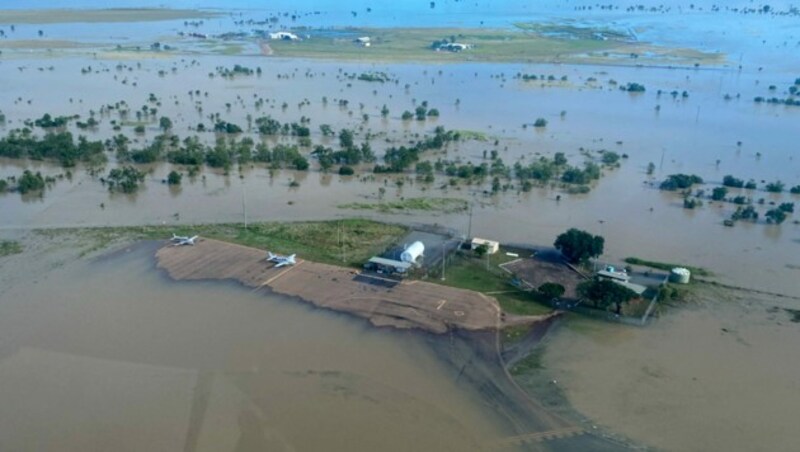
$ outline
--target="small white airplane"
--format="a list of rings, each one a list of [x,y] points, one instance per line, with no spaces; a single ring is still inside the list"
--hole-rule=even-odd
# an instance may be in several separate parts
[[[288,256],[277,255],[272,253],[268,251],[266,261],[276,263],[275,268],[277,268],[289,265],[296,265],[296,259],[295,261],[296,253]]]
[[[173,233],[173,237],[171,239],[173,246],[192,245],[192,247],[195,243],[195,241],[199,236],[196,235],[191,237],[187,236],[178,236]]]

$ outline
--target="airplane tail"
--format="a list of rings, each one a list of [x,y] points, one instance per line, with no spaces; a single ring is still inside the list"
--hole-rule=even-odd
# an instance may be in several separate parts
[[[295,260],[296,254],[291,254],[293,255],[288,256],[287,261],[293,264],[295,263]]]
[[[269,260],[274,258],[275,256],[272,252],[268,251],[267,252],[267,259]]]

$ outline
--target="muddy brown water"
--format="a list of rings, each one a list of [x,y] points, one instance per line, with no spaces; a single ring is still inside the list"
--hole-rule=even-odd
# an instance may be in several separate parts
[[[479,448],[503,431],[501,423],[482,412],[480,398],[452,384],[452,370],[438,361],[429,346],[412,336],[401,338],[340,316],[321,314],[294,301],[253,293],[236,285],[170,282],[153,266],[151,245],[97,263],[76,262],[34,277],[38,281],[30,285],[18,280],[3,292],[1,305],[3,358],[0,362],[1,440],[3,450],[265,450],[344,450],[365,449],[406,450],[414,443],[428,449],[454,450]]]
[[[141,108],[152,91],[161,101],[158,114],[172,117],[178,135],[195,134],[187,130],[217,111],[224,119],[245,126],[247,116],[270,115],[286,123],[310,117],[313,141],[335,147],[337,140],[320,137],[319,124],[360,129],[357,142],[369,131],[380,135],[371,142],[378,156],[388,144],[384,136],[401,145],[438,126],[487,132],[490,140],[459,143],[429,157],[481,163],[484,150],[497,149],[507,166],[563,151],[574,164],[583,161],[578,148],[607,149],[630,155],[619,169],[609,170],[589,195],[568,195],[556,189],[543,188],[520,194],[516,188],[495,196],[486,194],[489,183],[451,188],[442,174],[429,186],[409,179],[402,188],[395,185],[395,177],[377,177],[372,182],[320,172],[269,171],[261,165],[232,170],[229,175],[207,168],[194,180],[185,179],[181,188],[171,188],[162,183],[172,166],[156,165],[141,190],[133,195],[111,194],[81,167],[74,169],[72,180],[61,180],[42,197],[0,194],[0,228],[100,225],[171,224],[242,220],[245,204],[250,221],[320,219],[357,215],[402,222],[434,223],[506,242],[548,244],[567,227],[578,227],[606,237],[606,260],[613,262],[630,255],[709,267],[732,284],[797,295],[792,279],[797,275],[798,226],[790,220],[780,226],[764,225],[763,214],[772,202],[798,202],[797,195],[771,195],[761,190],[741,194],[764,201],[761,224],[724,228],[721,223],[736,209],[732,203],[709,203],[695,211],[684,210],[679,195],[663,193],[649,185],[674,172],[697,173],[715,185],[727,174],[759,182],[782,179],[789,187],[800,183],[792,130],[800,109],[753,104],[752,96],[765,94],[765,85],[789,86],[795,74],[719,68],[706,70],[522,64],[466,64],[435,66],[412,64],[366,64],[202,55],[137,61],[122,61],[126,69],[116,70],[117,61],[76,57],[22,60],[0,66],[0,93],[7,131],[45,113],[87,115],[103,106],[126,99],[132,111]],[[349,202],[377,202],[380,187],[386,188],[386,201],[418,196],[464,197],[475,204],[471,227],[467,213],[445,215],[430,211],[388,215],[337,208]],[[397,116],[425,99],[442,113],[438,120],[402,122]],[[230,67],[237,64],[265,69],[262,75],[225,80],[207,77],[218,66]],[[1,176],[19,175],[24,165],[51,175],[65,170],[43,162],[0,161]],[[345,79],[338,70],[351,74],[380,70],[397,77],[398,83],[377,84]],[[569,82],[544,86],[511,78],[517,73],[568,75]],[[624,94],[609,81],[637,81],[649,87],[643,95]],[[97,140],[111,136],[109,115],[97,131],[73,131]],[[548,118],[548,127],[541,132],[521,126],[536,117]],[[654,94],[658,89],[690,92],[688,99]],[[142,146],[158,132],[154,123],[134,147]],[[264,107],[256,110],[253,95],[268,99]],[[385,103],[391,111],[389,119],[380,119],[379,111]],[[739,100],[724,101],[726,92],[743,94]],[[650,161],[657,165],[651,178],[644,171]],[[189,88],[211,93],[190,98]],[[348,109],[335,105],[339,98],[350,100]],[[81,75],[80,69],[91,65],[95,72]],[[194,110],[195,101],[202,102],[203,113]],[[366,124],[360,120],[362,112],[371,116]]]
[[[7,450],[383,450],[515,450],[515,443],[503,443],[504,438],[572,426],[527,403],[505,377],[497,361],[492,335],[483,338],[454,334],[438,339],[431,335],[377,329],[362,320],[309,307],[302,302],[222,282],[173,282],[155,266],[153,255],[159,243],[139,244],[96,260],[79,259],[62,244],[30,245],[26,252],[38,257],[0,263],[3,285],[0,295],[0,449]],[[574,429],[551,446],[536,441],[522,447],[533,450],[567,450]],[[597,442],[596,438],[580,435],[574,441]]]
[[[589,195],[568,196],[546,187],[527,194],[483,195],[484,187],[437,190],[447,180],[440,176],[432,188],[409,182],[400,190],[388,179],[386,199],[416,196],[455,196],[475,201],[474,215],[425,213],[386,215],[337,209],[341,202],[375,201],[383,178],[372,184],[328,174],[279,172],[272,178],[261,166],[226,176],[211,170],[175,191],[159,183],[171,168],[159,165],[136,196],[111,195],[80,168],[40,198],[0,194],[0,229],[89,225],[178,224],[242,220],[242,198],[246,198],[250,221],[336,218],[353,214],[406,223],[435,223],[506,242],[548,244],[567,227],[578,227],[606,236],[606,259],[612,263],[630,255],[709,267],[726,283],[797,295],[799,228],[793,224],[720,226],[734,206],[717,204],[694,211],[682,210],[680,198],[645,186],[647,163],[657,164],[653,182],[675,172],[693,172],[716,184],[727,174],[746,179],[800,183],[794,134],[800,109],[753,104],[753,96],[784,95],[795,77],[792,22],[753,15],[660,14],[635,16],[595,11],[581,16],[639,29],[643,38],[730,52],[726,67],[694,70],[527,64],[445,65],[330,63],[228,56],[197,56],[198,66],[187,66],[194,56],[141,61],[141,69],[115,71],[117,62],[53,51],[48,58],[4,51],[0,73],[0,105],[8,120],[2,133],[44,113],[88,115],[102,105],[124,100],[138,110],[152,91],[163,100],[158,111],[171,117],[180,133],[212,112],[244,125],[246,114],[270,114],[284,122],[310,116],[317,142],[319,123],[354,128],[363,111],[370,115],[368,128],[403,141],[437,126],[484,131],[500,139],[499,153],[507,164],[560,151],[579,162],[578,148],[606,148],[630,155],[619,170],[610,171]],[[215,283],[169,286],[135,253],[106,267],[25,256],[0,267],[0,423],[2,448],[171,450],[360,448],[406,449],[411,435],[420,449],[475,448],[486,440],[536,429],[489,413],[527,413],[516,408],[486,410],[485,394],[512,394],[487,385],[487,372],[470,379],[477,391],[463,391],[458,371],[477,351],[456,338],[444,354],[438,342],[375,331],[358,322]],[[770,306],[798,309],[794,299],[768,299],[742,308],[710,303],[640,330],[570,322],[555,335],[544,359],[574,406],[601,426],[654,446],[674,450],[747,449],[791,450],[793,407],[798,406],[795,362],[796,328]],[[339,68],[352,73],[381,69],[399,78],[400,84],[377,85],[336,79]],[[217,65],[263,66],[264,76],[226,81],[206,76]],[[424,99],[442,113],[437,122],[401,124],[398,115]],[[492,141],[463,143],[440,157],[478,162]],[[567,87],[543,87],[510,79],[516,73],[568,75]],[[53,175],[64,170],[39,162],[1,161],[0,176],[18,175],[26,165]],[[645,95],[629,95],[610,85],[609,80],[645,83]],[[129,25],[145,45],[168,29]],[[580,443],[581,437],[550,441],[567,449],[600,450],[597,444]],[[199,114],[185,92],[194,88],[211,92]],[[771,202],[799,201],[797,197],[759,192],[745,194]],[[539,116],[550,120],[544,132],[521,128]],[[119,30],[105,27],[86,32],[102,42]],[[260,113],[251,106],[254,93],[271,100]],[[655,94],[657,89],[689,92],[687,99]],[[79,24],[46,31],[73,37]],[[109,138],[111,131],[104,127],[87,135],[93,139]],[[393,112],[385,123],[378,113],[384,103]],[[22,27],[19,34],[34,37],[38,26]],[[350,109],[338,109],[337,98],[349,99]],[[90,65],[101,73],[82,75],[80,69]]]
[[[776,308],[771,300],[748,295],[726,296],[708,293],[702,306],[687,307],[656,322],[647,329],[605,324],[576,319],[552,335],[543,359],[544,365],[575,407],[598,425],[664,450],[698,451],[711,450],[757,450],[790,451],[797,449],[795,414],[800,403],[797,377],[800,373],[800,353],[795,345],[800,338],[800,330],[783,309]]]

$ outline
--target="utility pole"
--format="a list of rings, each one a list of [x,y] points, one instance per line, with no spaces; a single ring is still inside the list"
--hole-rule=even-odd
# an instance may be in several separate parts
[[[473,204],[474,203],[470,202],[469,213],[469,217],[468,230],[467,239],[469,240],[472,238],[471,235],[472,220],[473,208]]]
[[[442,269],[441,280],[445,282],[445,275],[446,255],[446,242],[442,244]]]
[[[343,262],[345,261],[344,254],[342,238],[341,229],[341,222],[340,220],[337,224],[337,240],[340,247],[340,253],[342,261]]]
[[[242,202],[243,212],[244,224],[244,228],[246,231],[247,227],[247,216],[246,195],[246,186],[243,180]]]
[[[345,232],[341,222],[339,222],[340,232],[340,247],[342,258],[342,260],[343,264],[346,260],[346,254],[344,246],[345,238]]]

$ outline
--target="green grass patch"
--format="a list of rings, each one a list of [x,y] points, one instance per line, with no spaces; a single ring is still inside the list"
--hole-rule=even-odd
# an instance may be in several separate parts
[[[544,300],[540,299],[537,294],[520,290],[512,292],[491,295],[498,300],[503,311],[513,314],[520,315],[544,315],[552,312],[551,308],[544,304]]]
[[[695,276],[703,276],[710,277],[714,274],[704,268],[691,266],[683,264],[668,263],[662,262],[645,260],[637,257],[627,257],[624,261],[629,264],[643,266],[665,271],[669,271],[676,267],[681,267],[689,269]]]
[[[452,198],[408,198],[402,200],[371,203],[350,203],[337,206],[339,208],[345,209],[366,210],[374,210],[383,213],[401,213],[409,211],[431,211],[443,213],[450,213],[466,211],[468,207],[467,200]]]
[[[513,24],[517,28],[544,36],[558,37],[565,39],[599,40],[630,41],[636,38],[626,31],[615,30],[607,27],[602,27],[582,26],[570,24],[558,23],[544,23],[522,22]]]
[[[456,131],[460,135],[460,139],[464,141],[470,140],[479,141],[488,141],[489,137],[486,133],[478,131],[460,129]]]
[[[10,240],[4,240],[0,242],[0,257],[9,256],[9,255],[18,254],[23,252],[23,247],[19,242]]]
[[[371,47],[362,47],[353,43],[351,36],[333,37],[315,37],[313,30],[311,39],[298,42],[282,41],[270,41],[270,45],[277,56],[399,61],[404,60],[454,62],[465,61],[518,61],[523,60],[542,61],[575,53],[617,49],[618,44],[594,40],[568,40],[548,37],[515,29],[411,28],[365,28],[342,30],[355,35],[371,36],[372,42]],[[431,48],[432,42],[452,37],[461,43],[474,44],[474,48],[460,52],[436,51]]]
[[[694,51],[692,60],[682,61],[678,49],[648,45],[617,38],[620,33],[612,30],[553,25],[519,24],[515,27],[495,29],[467,28],[349,28],[318,30],[302,30],[312,37],[301,41],[268,41],[276,56],[368,61],[497,62],[526,61],[531,62],[584,62],[588,58],[619,64],[633,65],[643,61],[633,59],[603,58],[603,55],[628,55],[633,52],[648,55],[648,60],[668,59],[669,64],[692,64],[701,56],[704,60],[718,62],[719,55]],[[461,52],[435,51],[431,46],[434,41],[440,41],[446,39],[474,46]],[[353,42],[355,36],[370,36],[371,47],[363,47]]]
[[[503,328],[501,338],[504,346],[508,346],[524,338],[526,334],[530,331],[531,327],[530,325],[516,325]]]
[[[430,281],[449,286],[472,290],[487,294],[497,299],[504,312],[517,315],[540,315],[549,313],[553,310],[542,304],[535,294],[519,289],[511,284],[511,277],[496,266],[501,259],[499,255],[504,253],[497,253],[491,257],[497,256],[496,261],[491,258],[487,269],[486,258],[481,259],[464,256],[455,256],[446,268],[446,278],[443,282],[436,276]]]
[[[302,258],[317,262],[359,267],[369,258],[400,240],[408,231],[408,227],[359,219],[346,219],[335,221],[281,223],[274,222],[249,224],[246,230],[242,224],[211,224],[187,226],[150,226],[39,230],[41,234],[75,233],[82,237],[90,240],[91,245],[84,254],[101,249],[114,241],[147,239],[158,240],[170,239],[172,233],[180,235],[198,235],[202,238],[211,238],[285,254],[295,253]]]
[[[545,369],[542,363],[543,353],[543,348],[538,348],[534,350],[524,358],[518,361],[509,371],[512,376],[516,376],[529,373],[538,370]]]

